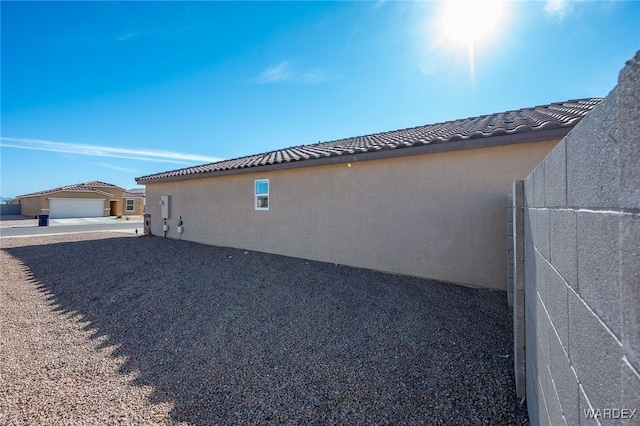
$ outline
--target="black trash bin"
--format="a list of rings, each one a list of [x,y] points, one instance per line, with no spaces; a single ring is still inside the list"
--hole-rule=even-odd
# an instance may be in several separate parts
[[[49,224],[49,215],[42,215],[42,214],[38,216],[39,220],[39,226],[48,226]]]

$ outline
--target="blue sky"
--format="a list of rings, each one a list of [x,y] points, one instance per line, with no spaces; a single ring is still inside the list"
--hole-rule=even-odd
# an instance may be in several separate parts
[[[579,98],[606,96],[615,85],[619,71],[640,47],[640,1],[571,1],[566,0],[490,3],[466,17],[470,4],[460,8],[447,2],[1,2],[1,70],[0,195],[7,197],[97,179],[128,188],[136,187],[134,177],[292,146],[409,127]]]

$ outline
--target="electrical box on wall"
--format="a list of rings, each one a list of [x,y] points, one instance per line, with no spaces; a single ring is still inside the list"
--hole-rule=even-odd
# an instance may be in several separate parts
[[[161,210],[161,218],[164,219],[169,219],[170,217],[170,199],[171,197],[167,195],[163,195],[165,196],[161,196],[160,202]]]

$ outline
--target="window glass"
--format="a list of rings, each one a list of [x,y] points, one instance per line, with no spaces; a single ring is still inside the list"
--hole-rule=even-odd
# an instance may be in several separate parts
[[[126,202],[126,211],[134,211],[135,209],[135,200],[131,199],[127,199]]]
[[[256,186],[256,194],[268,194],[269,192],[269,181],[267,180],[256,180],[255,184]]]
[[[261,180],[256,180],[255,183],[254,206],[256,210],[269,210],[269,179],[263,179]]]
[[[268,208],[268,196],[258,196],[256,200],[256,207],[260,209],[264,209]]]

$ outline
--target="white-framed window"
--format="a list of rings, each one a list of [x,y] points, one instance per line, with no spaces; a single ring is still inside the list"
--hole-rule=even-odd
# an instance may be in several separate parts
[[[269,179],[259,179],[255,180],[254,191],[254,206],[255,210],[269,210]]]
[[[131,212],[135,211],[135,199],[126,199],[126,210],[127,212]]]

